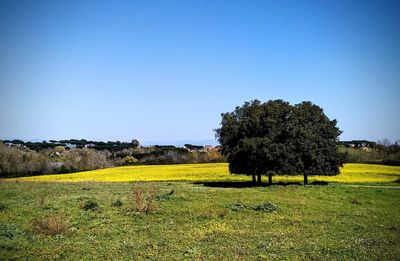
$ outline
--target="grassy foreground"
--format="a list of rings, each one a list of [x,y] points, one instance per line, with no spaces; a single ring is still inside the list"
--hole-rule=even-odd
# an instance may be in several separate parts
[[[50,175],[45,175],[12,179],[6,179],[9,181],[32,181],[67,182],[90,181],[113,182],[142,181],[190,181],[194,182],[215,181],[250,181],[249,177],[229,174],[228,165],[225,163],[214,163],[212,164],[193,164],[171,165],[161,165],[133,166],[112,168],[68,174]],[[341,175],[328,177],[324,176],[318,176],[310,177],[311,182],[316,180],[323,181],[345,183],[378,183],[393,182],[400,177],[400,167],[365,164],[346,164],[341,170]],[[304,178],[301,176],[277,176],[272,180],[279,182],[300,182]]]
[[[400,167],[359,164],[346,164],[340,175],[332,177],[312,177],[310,181],[321,180],[338,183],[333,185],[323,186],[276,185],[268,187],[248,187],[250,177],[229,175],[227,164],[191,164],[185,165],[141,166],[114,168],[63,175],[48,175],[4,180],[0,181],[0,260],[19,259],[40,260],[47,259],[88,260],[92,259],[121,260],[262,260],[300,259],[335,260],[396,260],[400,254],[400,189],[352,187],[340,183],[361,184],[378,184],[399,185],[395,182],[400,176]],[[299,177],[274,177],[274,181],[297,182],[303,179]],[[138,211],[146,197],[152,198],[149,211]],[[150,182],[128,182],[124,181],[154,181]]]
[[[329,186],[277,186],[254,188],[212,188],[184,182],[143,182],[139,189],[160,196],[154,202],[155,209],[148,214],[137,212],[134,194],[139,185],[132,183],[108,183],[88,182],[74,183],[0,182],[0,259],[42,260],[47,259],[88,260],[235,260],[291,260],[300,259],[333,260],[396,260],[400,254],[400,190],[369,188],[353,188],[341,185]],[[271,202],[279,207],[276,212],[254,210],[258,205]]]

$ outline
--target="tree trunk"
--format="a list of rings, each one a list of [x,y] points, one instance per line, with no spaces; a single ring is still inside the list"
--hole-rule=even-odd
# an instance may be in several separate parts
[[[304,185],[307,185],[308,183],[308,178],[307,174],[304,174]]]
[[[268,174],[268,185],[272,185],[272,174]]]
[[[255,183],[256,183],[256,178],[255,174],[252,174],[252,182]]]
[[[261,174],[258,174],[257,177],[257,183],[260,184],[261,184]]]

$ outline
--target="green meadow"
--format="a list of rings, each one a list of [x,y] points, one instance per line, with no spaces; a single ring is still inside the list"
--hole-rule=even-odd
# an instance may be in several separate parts
[[[400,255],[400,191],[396,186],[400,168],[374,165],[349,164],[344,167],[341,175],[334,177],[317,177],[313,179],[330,181],[328,185],[296,185],[296,180],[301,181],[301,177],[273,177],[279,185],[255,187],[248,183],[249,177],[228,175],[226,164],[199,164],[194,165],[146,166],[126,167],[62,175],[54,175],[4,180],[0,184],[0,259],[11,260],[41,260],[46,259],[79,260],[99,259],[114,260],[307,260],[396,260]],[[356,188],[350,184],[362,184]]]

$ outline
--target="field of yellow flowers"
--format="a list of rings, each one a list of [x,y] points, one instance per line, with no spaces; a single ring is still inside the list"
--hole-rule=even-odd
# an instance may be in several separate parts
[[[234,181],[249,181],[250,177],[239,175],[230,175],[227,163],[212,163],[210,164],[193,164],[171,165],[156,165],[119,167],[68,174],[46,175],[9,179],[6,181],[27,181],[62,182],[78,182],[83,181],[116,182],[143,181],[180,181],[197,182]],[[390,166],[366,164],[345,164],[341,171],[340,175],[334,176],[315,176],[310,178],[310,181],[322,181],[342,183],[380,183],[393,182],[400,178],[400,167],[396,166]],[[303,178],[302,176],[274,176],[273,182],[301,182]]]

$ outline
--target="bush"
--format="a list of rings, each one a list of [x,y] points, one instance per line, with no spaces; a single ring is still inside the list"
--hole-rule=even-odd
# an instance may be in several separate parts
[[[124,159],[123,157],[120,163],[120,165],[133,165],[137,163],[138,161],[137,159],[132,156],[128,155],[129,156],[125,156]]]
[[[40,218],[36,219],[32,221],[32,225],[33,227],[38,233],[46,235],[50,235],[61,234],[66,232],[68,228],[68,225],[64,217],[58,214],[53,215]]]
[[[100,208],[99,204],[97,202],[91,199],[88,200],[84,201],[83,200],[80,204],[80,208],[87,211],[87,210],[91,210],[94,211]]]
[[[232,210],[233,211],[242,211],[247,209],[249,207],[244,204],[240,202],[236,202],[234,203],[230,205],[228,205],[224,206]]]
[[[170,199],[171,195],[174,194],[175,190],[171,190],[170,192],[165,194],[159,195],[157,195],[155,199],[158,201],[164,201]]]
[[[10,239],[12,239],[16,236],[20,234],[22,234],[20,230],[16,227],[14,225],[6,224],[0,224],[0,238],[3,237]]]
[[[279,207],[275,204],[271,202],[267,202],[265,203],[264,203],[255,207],[254,209],[255,211],[270,212],[275,212],[279,210]]]

